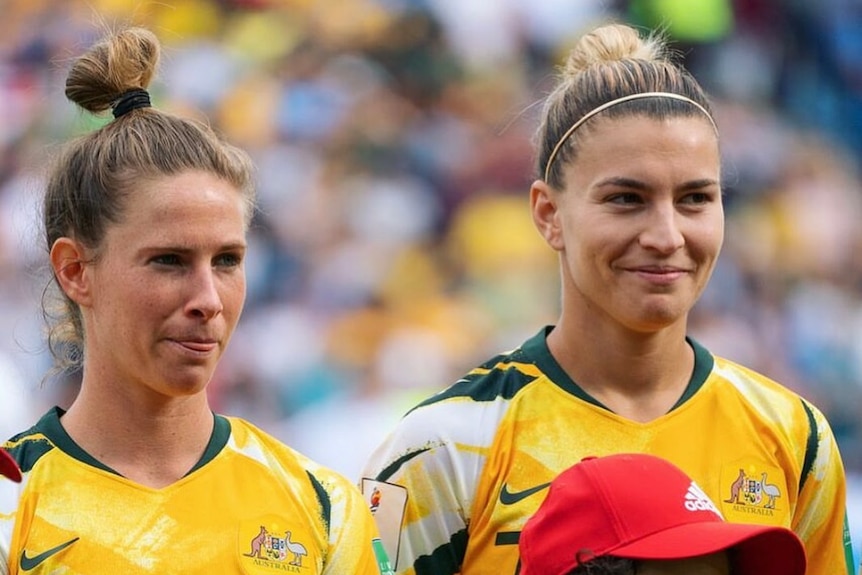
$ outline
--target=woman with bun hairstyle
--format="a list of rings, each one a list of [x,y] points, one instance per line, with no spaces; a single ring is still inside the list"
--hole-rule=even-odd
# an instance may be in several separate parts
[[[845,474],[835,439],[825,416],[806,399],[765,376],[710,352],[688,334],[688,316],[709,281],[724,239],[719,132],[708,99],[698,82],[672,58],[660,35],[642,36],[629,25],[605,24],[585,34],[573,47],[555,89],[547,96],[537,137],[537,177],[530,189],[530,212],[539,233],[559,257],[561,308],[558,320],[515,348],[497,355],[410,411],[371,456],[360,479],[365,495],[377,498],[375,517],[397,574],[513,575],[519,571],[518,541],[525,521],[536,511],[551,480],[585,456],[630,452],[651,454],[673,462],[697,482],[729,521],[791,528],[806,546],[811,575],[852,575],[852,552],[845,535]]]
[[[81,390],[67,410],[55,408],[4,445],[22,469],[22,483],[0,482],[0,541],[8,541],[9,573],[159,575],[173,573],[261,574],[276,573],[381,575],[390,571],[370,512],[355,484],[297,453],[244,420],[212,413],[206,389],[238,323],[246,295],[245,264],[248,230],[255,206],[253,169],[248,155],[224,141],[206,125],[159,111],[152,105],[147,89],[156,71],[161,47],[155,35],[143,28],[128,28],[107,36],[74,62],[67,78],[66,97],[88,113],[112,112],[111,122],[68,143],[49,173],[44,201],[44,234],[60,306],[45,313],[51,319],[49,345],[62,369],[80,370]]]

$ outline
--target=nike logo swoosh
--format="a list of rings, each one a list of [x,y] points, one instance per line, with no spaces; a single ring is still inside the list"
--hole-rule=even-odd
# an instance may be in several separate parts
[[[79,536],[75,538],[36,555],[28,558],[26,549],[22,551],[20,562],[21,571],[28,571],[33,569],[50,557],[72,545],[79,540]]]
[[[501,489],[499,498],[501,503],[505,505],[512,505],[526,498],[547,488],[551,483],[545,483],[521,491],[513,492],[509,492],[507,483],[504,483]]]

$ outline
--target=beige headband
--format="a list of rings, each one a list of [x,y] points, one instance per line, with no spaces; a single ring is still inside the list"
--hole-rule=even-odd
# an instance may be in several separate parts
[[[551,167],[558,153],[562,147],[575,131],[578,128],[589,119],[602,111],[618,104],[632,100],[647,98],[668,98],[686,102],[691,104],[700,110],[709,120],[717,134],[718,130],[713,118],[709,112],[700,104],[687,97],[675,93],[663,92],[646,92],[628,95],[605,103],[595,108],[583,116],[576,122],[565,132],[556,145],[551,153],[546,165],[544,181],[548,182]]]

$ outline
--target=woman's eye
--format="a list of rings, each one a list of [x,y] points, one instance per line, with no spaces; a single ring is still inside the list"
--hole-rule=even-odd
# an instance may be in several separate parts
[[[632,204],[641,202],[641,198],[638,194],[632,193],[621,193],[615,195],[610,198],[610,203],[623,204]]]
[[[710,195],[706,193],[693,193],[685,197],[684,201],[687,203],[700,204],[709,202],[711,199]]]
[[[151,262],[161,265],[166,265],[171,266],[180,264],[180,258],[175,254],[162,254],[152,258]]]
[[[241,263],[242,259],[240,255],[231,253],[226,254],[222,254],[216,257],[214,261],[215,265],[222,267],[233,267],[237,266]]]

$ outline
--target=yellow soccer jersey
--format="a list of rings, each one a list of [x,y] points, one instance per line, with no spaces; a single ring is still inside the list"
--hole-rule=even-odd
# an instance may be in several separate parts
[[[495,358],[470,373],[447,390],[415,407],[372,455],[361,480],[362,490],[376,518],[384,544],[398,574],[432,575],[511,575],[519,572],[518,539],[522,526],[543,500],[548,484],[558,473],[585,457],[624,452],[642,452],[664,457],[687,471],[718,505],[727,520],[792,527],[806,544],[810,575],[852,575],[852,552],[846,528],[844,471],[839,453],[827,421],[816,408],[789,390],[756,373],[713,355],[695,342],[696,367],[686,393],[669,413],[645,425],[619,416],[599,404],[570,379],[552,357],[545,342],[547,327],[517,350]]]
[[[55,407],[32,428],[8,441],[6,446],[22,467],[23,483],[0,482],[0,543],[9,542],[9,573],[112,575],[222,574],[267,575],[283,574],[376,575],[391,573],[372,518],[356,486],[343,477],[316,464],[241,419],[215,416],[215,429],[207,451],[197,466],[177,483],[161,489],[147,488],[124,478],[93,459],[72,441],[60,424],[61,411]]]

